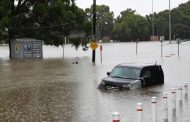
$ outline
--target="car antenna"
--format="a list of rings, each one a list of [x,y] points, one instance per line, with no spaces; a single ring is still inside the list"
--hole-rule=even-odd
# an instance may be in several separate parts
[[[155,65],[157,65],[157,61],[156,60]]]

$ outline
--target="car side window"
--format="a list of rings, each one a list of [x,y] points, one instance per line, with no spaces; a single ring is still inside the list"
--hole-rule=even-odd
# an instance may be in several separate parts
[[[162,69],[159,67],[153,67],[152,70],[152,76],[154,81],[158,83],[163,80],[163,78]]]
[[[142,77],[147,77],[151,78],[151,71],[147,70],[145,70],[142,75]]]

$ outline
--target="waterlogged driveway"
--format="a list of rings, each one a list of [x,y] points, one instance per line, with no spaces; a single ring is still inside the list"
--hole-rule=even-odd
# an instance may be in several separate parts
[[[177,45],[173,44],[169,45],[165,42],[163,58],[161,58],[160,43],[158,42],[142,42],[144,43],[139,43],[138,54],[136,56],[135,43],[123,43],[103,44],[103,63],[100,62],[100,56],[99,48],[96,52],[96,64],[91,64],[91,49],[84,53],[81,49],[77,52],[68,45],[65,46],[65,58],[62,60],[62,48],[57,48],[46,46],[44,46],[44,60],[33,60],[11,61],[7,59],[8,55],[8,47],[0,47],[1,56],[0,65],[0,121],[19,122],[25,121],[34,122],[34,121],[55,122],[108,122],[112,121],[112,113],[116,111],[120,112],[121,116],[121,121],[125,121],[136,122],[136,103],[141,101],[144,105],[144,121],[149,122],[151,121],[151,96],[158,96],[158,119],[162,120],[163,117],[162,112],[162,92],[167,91],[170,93],[170,88],[174,87],[185,82],[190,83],[189,79],[190,65],[190,55],[186,52],[190,52],[190,42],[185,42],[180,45],[180,57],[177,56]],[[118,63],[145,62],[151,63],[157,61],[157,63],[162,65],[165,75],[165,84],[131,91],[124,91],[110,90],[106,91],[98,90],[97,87],[100,82],[101,78],[106,77],[106,72],[111,70]],[[190,121],[188,117],[190,113],[188,110],[190,106],[188,100],[184,100],[182,108],[177,104],[177,118],[175,121]],[[171,105],[169,104],[169,121],[173,122],[170,109]],[[169,101],[170,103],[170,94],[169,95]],[[79,62],[77,64],[73,62]]]

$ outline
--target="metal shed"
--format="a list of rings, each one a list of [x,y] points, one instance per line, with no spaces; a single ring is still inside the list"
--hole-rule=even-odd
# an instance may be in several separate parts
[[[42,42],[42,40],[31,39],[27,38],[22,38],[24,39],[19,39],[11,40],[11,54],[13,59],[24,59],[33,58],[31,59],[36,58],[43,58]]]

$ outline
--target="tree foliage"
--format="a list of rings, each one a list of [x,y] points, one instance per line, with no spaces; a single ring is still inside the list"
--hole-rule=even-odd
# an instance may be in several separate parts
[[[178,7],[171,10],[171,22],[172,38],[174,39],[179,37],[180,38],[190,38],[190,5],[190,1],[187,1],[189,2],[179,5]],[[155,28],[155,34],[158,35],[163,35],[167,40],[169,37],[169,11],[167,10],[163,10],[165,11],[160,12],[156,14],[156,13],[154,14]],[[146,17],[149,21],[151,24],[150,19],[152,15],[150,15]]]
[[[92,35],[92,7],[85,9],[85,11],[75,5],[75,0],[18,0],[16,7],[14,4],[16,0],[0,0],[0,40],[5,40],[24,37],[29,38],[34,38],[44,40],[44,43],[57,46],[63,43],[64,37],[69,35],[73,32],[85,32],[87,36]],[[98,38],[101,39],[105,36],[108,36],[114,39],[122,41],[129,41],[138,39],[141,40],[149,40],[149,36],[152,35],[152,16],[151,14],[144,17],[139,15],[135,13],[135,10],[129,9],[122,11],[118,17],[114,20],[114,13],[110,10],[109,6],[103,5],[97,5],[97,13],[96,33]],[[177,37],[184,38],[190,38],[190,1],[187,2],[178,6],[178,7],[171,10],[172,34],[173,39]],[[158,13],[154,13],[154,25],[155,35],[161,36],[165,36],[166,39],[168,39],[169,26],[168,23],[168,10],[165,10]],[[81,44],[85,45],[87,42],[86,40],[82,41],[79,39],[73,39],[72,42],[77,48]]]
[[[114,13],[111,11],[110,10],[109,6],[103,5],[97,5],[96,8],[97,13],[96,11],[97,18],[96,27],[96,36],[100,39],[101,39],[105,36],[107,36],[111,37],[112,35],[113,23],[114,17]],[[90,8],[85,9],[85,11],[87,18],[88,19],[91,24],[92,22],[92,15],[93,15],[92,11],[93,11],[92,7]]]
[[[122,41],[127,41],[134,40],[138,38],[141,40],[149,40],[149,38],[152,34],[152,14],[148,15],[145,17],[135,14],[135,10],[128,9],[124,11],[120,13],[120,14],[116,19],[114,25],[113,31],[114,39]],[[189,39],[190,37],[190,1],[187,1],[189,2],[179,5],[178,7],[171,10],[171,23],[172,37],[173,39],[178,38],[184,38]],[[154,26],[155,34],[153,35],[161,36],[165,36],[165,39],[168,39],[169,35],[169,10],[165,10],[158,13],[154,13]]]
[[[71,31],[84,31],[88,32],[89,31],[86,27],[84,17],[85,16],[84,11],[76,6],[74,0],[18,0],[16,7],[15,4],[14,6],[15,0],[1,0],[0,3],[0,27],[1,33],[6,28],[8,28],[9,32],[9,36],[11,39],[18,38],[24,38],[22,37],[30,38],[34,38],[44,40],[45,43],[48,44],[57,46],[63,43],[63,39],[64,37],[69,35]]]
[[[143,17],[139,15],[135,14],[135,11],[131,9],[127,9],[127,10],[121,12],[121,15],[117,17],[117,19],[115,21],[114,27],[113,29],[114,37],[116,40],[125,41],[136,40],[138,39],[143,40],[147,40],[148,32],[149,34],[148,22],[145,17]]]

